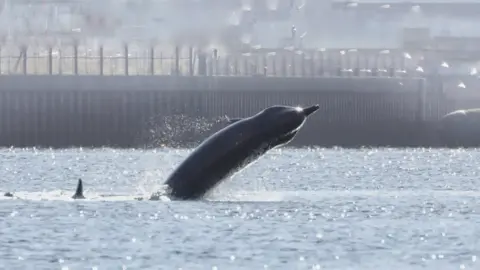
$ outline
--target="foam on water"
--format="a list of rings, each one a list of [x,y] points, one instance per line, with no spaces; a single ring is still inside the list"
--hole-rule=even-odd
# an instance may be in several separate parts
[[[296,202],[300,202],[304,201],[315,202],[321,201],[325,199],[340,198],[344,199],[373,198],[400,198],[404,199],[408,198],[425,197],[433,198],[458,197],[462,198],[471,197],[480,197],[480,191],[462,191],[434,190],[414,191],[410,190],[400,191],[394,190],[390,191],[380,190],[348,190],[344,191],[326,190],[318,190],[316,191],[230,191],[222,194],[218,193],[208,196],[200,201],[221,202],[285,202],[289,201]],[[148,201],[150,197],[143,194],[102,193],[92,192],[85,192],[85,199],[78,200],[72,199],[72,191],[68,190],[52,190],[50,191],[35,192],[21,191],[13,193],[13,197],[5,196],[0,196],[0,200],[13,200],[15,199],[33,201],[55,201],[92,202],[133,201]],[[168,202],[172,201],[170,197],[160,193],[155,201]]]

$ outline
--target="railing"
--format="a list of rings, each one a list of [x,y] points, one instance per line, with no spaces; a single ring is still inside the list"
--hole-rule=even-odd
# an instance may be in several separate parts
[[[6,75],[139,75],[240,76],[318,77],[329,76],[383,76],[390,77],[419,76],[418,67],[423,61],[420,52],[405,57],[407,53],[399,49],[387,50],[318,49],[314,50],[276,49],[252,49],[248,51],[232,53],[223,53],[214,49],[203,53],[195,48],[172,47],[171,49],[159,46],[143,47],[129,45],[115,48],[107,47],[92,48],[81,46],[73,46],[57,48],[49,48],[8,46],[0,47],[0,74]]]

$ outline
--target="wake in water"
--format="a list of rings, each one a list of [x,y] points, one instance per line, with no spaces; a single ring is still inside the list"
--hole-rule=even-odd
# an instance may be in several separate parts
[[[130,194],[105,194],[93,192],[89,192],[85,195],[85,199],[80,200],[72,198],[72,191],[68,190],[51,190],[53,191],[32,192],[24,191],[12,192],[8,192],[1,196],[0,200],[15,200],[13,199],[32,201],[98,201],[140,201],[147,200],[150,198],[138,194],[134,195]],[[160,195],[158,201],[170,201],[169,197],[165,195]]]
[[[2,198],[3,199],[12,199],[35,200],[39,201],[48,200],[59,200],[64,201],[73,200],[77,200],[84,201],[82,200],[99,201],[128,201],[135,200],[139,201],[153,198],[158,201],[171,201],[167,195],[167,190],[165,186],[149,198],[145,198],[145,196],[140,195],[118,194],[102,194],[94,192],[90,192],[86,197],[83,190],[83,182],[80,178],[75,191],[72,196],[71,192],[64,190],[57,190],[46,192],[15,192],[17,193],[10,192],[6,192]]]
[[[322,190],[318,191],[240,191],[221,193],[214,193],[200,201],[219,202],[304,202],[319,202],[326,199],[339,198],[350,198],[354,200],[361,198],[397,198],[432,197],[480,197],[480,191],[429,190],[420,191],[406,190],[398,191],[392,190]],[[0,200],[52,201],[66,201],[95,202],[118,201],[150,201],[151,195],[146,196],[141,194],[126,194],[116,193],[107,194],[88,191],[84,194],[86,199],[77,200],[72,198],[73,193],[72,190],[50,190],[52,191],[32,192],[24,191],[12,192],[8,192],[0,196]],[[167,196],[166,188],[158,192],[154,197],[154,201],[167,202],[173,201]]]

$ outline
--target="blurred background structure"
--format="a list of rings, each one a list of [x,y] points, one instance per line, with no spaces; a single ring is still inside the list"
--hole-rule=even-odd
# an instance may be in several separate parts
[[[7,74],[174,75],[207,75],[313,76],[422,76],[430,74],[457,75],[476,75],[480,56],[480,30],[476,25],[480,8],[480,0],[461,1],[429,0],[416,1],[388,0],[328,1],[306,0],[39,0],[0,0],[0,74]]]
[[[427,146],[436,140],[437,122],[447,113],[457,109],[478,108],[480,103],[480,82],[478,72],[480,56],[480,29],[477,24],[480,0],[447,1],[443,0],[357,0],[101,0],[0,0],[0,75],[0,141],[0,145],[64,147],[71,146],[135,146],[139,132],[152,132],[143,125],[153,119],[163,119],[180,115],[212,119],[220,115],[247,116],[274,104],[309,104],[314,101],[322,105],[321,116],[310,122],[298,142],[306,145],[420,145]],[[201,139],[192,123],[192,138]],[[174,134],[183,141],[186,136]]]

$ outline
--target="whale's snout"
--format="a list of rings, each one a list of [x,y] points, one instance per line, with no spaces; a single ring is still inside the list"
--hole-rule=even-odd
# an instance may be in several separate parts
[[[303,114],[304,112],[305,116],[308,116],[312,114],[317,111],[320,107],[318,104],[316,105],[312,105],[314,106],[308,107],[303,109]]]

